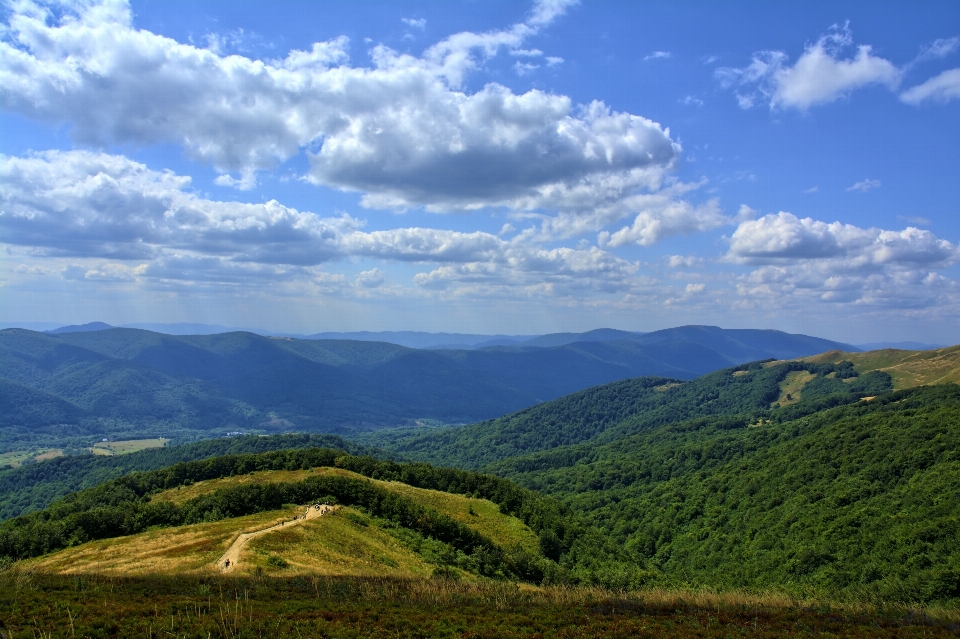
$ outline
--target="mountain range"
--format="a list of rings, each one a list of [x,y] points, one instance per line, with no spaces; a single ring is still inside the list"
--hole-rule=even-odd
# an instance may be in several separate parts
[[[760,359],[789,359],[837,349],[857,350],[851,346],[807,336],[760,330],[731,330],[702,326],[687,326],[639,335],[607,330],[539,337],[532,344],[474,349],[414,349],[384,342],[279,338],[239,332],[210,335],[176,336],[137,329],[117,328],[44,334],[22,329],[0,330],[0,441],[4,447],[64,437],[209,436],[233,431],[272,432],[282,431],[350,432],[427,422],[464,423],[495,417],[593,386],[648,374],[686,380],[728,366]]]

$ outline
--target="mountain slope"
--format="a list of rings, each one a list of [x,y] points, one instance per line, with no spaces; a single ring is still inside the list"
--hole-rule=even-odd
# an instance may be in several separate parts
[[[604,330],[579,335],[586,340],[549,347],[493,347],[471,350],[418,350],[381,342],[271,338],[243,332],[178,337],[130,328],[46,334],[17,329],[0,331],[0,377],[56,397],[81,409],[63,432],[126,438],[166,436],[184,438],[240,431],[302,430],[339,433],[408,425],[424,419],[452,423],[472,422],[505,414],[589,387],[644,375],[689,379],[734,364],[772,354],[811,355],[828,341],[770,331],[727,331],[712,327],[684,327],[643,335]],[[0,442],[29,441],[32,432],[35,444],[80,446],[82,441],[62,442],[41,431],[42,424],[11,404],[8,414],[26,416],[3,427]]]
[[[835,362],[843,360],[853,361],[856,370],[864,372],[877,370],[891,374],[895,388],[909,388],[925,384],[960,383],[960,346],[943,348],[914,351],[887,349],[862,353],[853,353],[833,351],[807,359],[814,362]]]
[[[850,368],[831,363],[791,362],[768,365],[758,362],[715,372],[691,381],[654,377],[637,378],[589,389],[494,420],[457,428],[439,429],[397,429],[356,437],[358,441],[431,463],[450,464],[466,468],[477,468],[511,457],[589,441],[604,441],[687,419],[718,415],[765,414],[782,395],[781,385],[791,372],[810,371],[817,382],[809,387],[805,396],[810,399],[835,393],[845,402],[892,388],[888,376],[879,371],[861,376]],[[838,374],[848,375],[849,383],[836,379]]]
[[[644,570],[684,583],[740,588],[791,587],[910,601],[955,600],[960,597],[960,388],[953,384],[898,391],[870,401],[818,411],[796,419],[768,422],[758,427],[733,427],[727,419],[709,418],[662,427],[566,456],[559,451],[510,460],[486,468],[510,477],[522,485],[552,493],[612,536],[612,542]]]

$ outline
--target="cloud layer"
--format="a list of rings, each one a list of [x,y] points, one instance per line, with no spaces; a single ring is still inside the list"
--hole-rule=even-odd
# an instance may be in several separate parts
[[[373,67],[350,66],[347,38],[341,37],[272,61],[225,55],[134,28],[129,7],[119,0],[106,0],[55,16],[46,6],[25,1],[16,5],[0,48],[0,103],[7,110],[52,122],[67,122],[78,141],[93,144],[181,144],[193,158],[210,163],[224,174],[217,183],[250,189],[256,182],[256,173],[306,151],[312,164],[307,178],[318,184],[363,193],[363,205],[378,208],[426,207],[438,211],[498,206],[524,210],[547,209],[575,215],[643,189],[656,190],[679,157],[680,147],[660,125],[640,116],[616,112],[599,101],[577,107],[568,97],[534,89],[519,95],[496,83],[469,94],[461,89],[465,75],[502,49],[525,55],[543,54],[521,49],[524,41],[564,12],[571,2],[539,1],[526,22],[499,31],[455,34],[428,48],[419,58],[378,45],[370,51]],[[556,193],[577,193],[569,207]]]
[[[0,156],[0,180],[6,186],[0,194],[0,227],[6,244],[28,247],[48,257],[96,258],[140,262],[140,266],[112,268],[129,279],[137,275],[188,278],[193,271],[208,275],[219,268],[229,280],[240,268],[253,267],[256,273],[270,273],[260,267],[283,267],[278,273],[351,258],[369,258],[390,262],[457,264],[478,278],[518,280],[529,274],[545,281],[553,279],[594,281],[620,279],[636,270],[636,266],[599,249],[546,249],[520,235],[509,241],[485,232],[463,232],[426,228],[404,228],[362,232],[363,222],[347,215],[327,218],[287,207],[275,201],[259,204],[217,201],[202,198],[189,191],[190,179],[167,172],[157,172],[122,156],[82,151],[52,151],[23,158]],[[362,273],[357,282],[366,288],[383,281],[383,273],[376,269]],[[450,270],[443,280],[458,280]]]

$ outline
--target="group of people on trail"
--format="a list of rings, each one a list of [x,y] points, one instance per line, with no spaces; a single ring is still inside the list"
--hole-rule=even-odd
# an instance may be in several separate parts
[[[322,511],[321,514],[331,507],[327,502],[317,502],[313,504],[313,508],[318,511]],[[307,519],[310,506],[307,506],[307,513],[300,515],[293,515],[293,521]],[[223,569],[225,570],[230,568],[231,563],[229,559],[226,559],[223,564]],[[281,520],[280,525],[284,526],[287,520]]]

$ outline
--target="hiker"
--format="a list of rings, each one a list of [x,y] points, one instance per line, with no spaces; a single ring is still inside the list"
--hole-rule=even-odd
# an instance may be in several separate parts
[[[224,564],[224,568],[227,569],[229,568],[230,564],[230,560],[228,559],[226,559]]]

